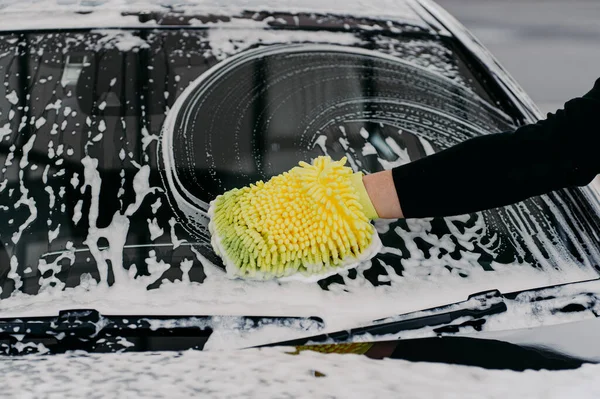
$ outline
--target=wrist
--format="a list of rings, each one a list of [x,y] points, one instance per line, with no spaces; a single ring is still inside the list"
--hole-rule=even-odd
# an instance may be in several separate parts
[[[363,179],[364,175],[360,172],[351,174],[351,182],[358,197],[358,201],[362,207],[362,211],[369,220],[379,219],[379,215],[372,202],[364,184]]]
[[[379,218],[390,219],[404,218],[400,202],[397,194],[391,170],[387,170],[363,176],[363,184],[371,202]]]

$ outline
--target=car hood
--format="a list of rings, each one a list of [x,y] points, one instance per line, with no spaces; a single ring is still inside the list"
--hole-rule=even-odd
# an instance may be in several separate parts
[[[106,397],[124,396],[165,398],[195,396],[200,392],[220,396],[279,398],[284,396],[299,397],[309,394],[319,397],[334,396],[354,396],[357,391],[368,391],[371,397],[403,396],[425,398],[441,395],[468,396],[480,396],[482,392],[491,397],[502,397],[514,395],[531,397],[542,386],[554,391],[581,396],[582,392],[590,392],[590,399],[598,389],[597,375],[600,365],[586,365],[576,370],[558,372],[548,370],[521,372],[506,370],[486,370],[481,368],[396,360],[375,361],[359,356],[303,352],[295,357],[276,349],[246,351],[163,353],[139,353],[77,356],[73,355],[59,355],[49,358],[32,357],[0,362],[0,368],[7,381],[3,389],[5,397],[17,398],[30,393],[34,396],[52,392],[64,398],[79,398],[83,396]],[[37,384],[30,384],[32,376],[36,376]]]

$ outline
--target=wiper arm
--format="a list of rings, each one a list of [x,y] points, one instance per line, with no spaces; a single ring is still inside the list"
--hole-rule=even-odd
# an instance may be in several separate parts
[[[121,350],[170,350],[203,349],[205,343],[216,328],[240,331],[249,331],[268,325],[274,325],[307,331],[318,331],[324,327],[323,320],[317,317],[234,316],[207,315],[199,316],[106,316],[93,309],[62,310],[57,317],[0,318],[0,354],[17,355],[43,351],[62,353],[69,350],[80,349],[91,352],[113,352]]]
[[[468,325],[479,331],[485,322],[484,316],[498,314],[506,311],[507,307],[504,298],[498,290],[491,290],[470,295],[467,300],[444,306],[387,318],[376,320],[371,325],[357,328],[274,343],[266,344],[261,346],[297,346],[312,343],[316,344],[325,342],[332,343],[343,343],[354,337],[366,334],[377,336],[400,333],[404,331],[440,326],[432,331],[439,333],[450,333],[457,332],[460,327]],[[460,318],[470,319],[459,325],[449,324]]]

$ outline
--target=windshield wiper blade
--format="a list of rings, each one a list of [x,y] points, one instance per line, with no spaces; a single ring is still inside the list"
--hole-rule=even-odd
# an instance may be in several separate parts
[[[484,317],[505,312],[507,308],[504,298],[498,290],[489,290],[470,295],[467,300],[444,306],[387,318],[376,320],[369,326],[340,331],[262,345],[259,347],[282,346],[295,346],[306,345],[307,343],[316,344],[325,342],[330,343],[344,343],[355,337],[367,334],[378,336],[400,333],[404,331],[440,326],[432,331],[439,333],[449,333],[456,332],[460,327],[468,325],[479,331],[485,322]],[[457,326],[450,323],[463,318],[469,319]]]
[[[16,318],[6,318],[0,319],[0,335],[18,335],[39,336],[67,334],[83,338],[91,338],[98,332],[100,317],[99,313],[94,310],[73,310],[71,311],[60,311],[58,317],[38,317]]]
[[[325,326],[323,320],[317,317],[239,316],[208,315],[158,316],[112,316],[102,315],[95,309],[74,309],[60,311],[57,317],[0,318],[0,354],[16,355],[43,352],[62,353],[66,351],[79,349],[91,352],[113,352],[121,350],[170,350],[203,349],[204,345],[216,328],[240,331],[249,331],[269,325],[275,325],[305,331],[319,331]]]

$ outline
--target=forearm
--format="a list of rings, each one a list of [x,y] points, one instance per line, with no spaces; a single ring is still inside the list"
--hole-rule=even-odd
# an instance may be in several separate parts
[[[520,196],[534,195],[535,187],[515,183],[518,177],[526,178],[522,169],[527,169],[523,162],[511,159],[513,171],[508,170],[508,163],[501,158],[508,159],[507,152],[511,146],[509,134],[484,136],[469,140],[439,153],[390,170],[365,176],[363,180],[372,202],[380,218],[410,218],[448,216],[472,212],[503,205],[520,200]]]
[[[561,166],[557,165],[559,156],[551,151],[543,151],[533,142],[524,141],[513,133],[501,133],[474,138],[434,155],[397,168],[392,171],[395,185],[406,218],[413,218],[460,215],[503,206],[559,188],[565,184],[563,179],[559,177]]]
[[[507,205],[563,187],[580,186],[589,183],[600,170],[600,158],[597,154],[600,147],[600,80],[591,92],[566,104],[564,109],[535,124],[522,127],[513,132],[487,135],[468,140],[444,151],[385,172],[376,173],[364,181],[377,211],[382,218],[411,218],[458,215]],[[391,175],[394,185],[395,199],[389,186]]]

